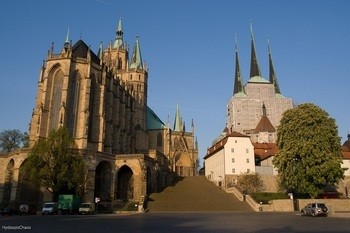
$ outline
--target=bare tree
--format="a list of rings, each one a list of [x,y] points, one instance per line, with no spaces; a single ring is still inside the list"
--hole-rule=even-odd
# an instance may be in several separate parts
[[[0,151],[3,152],[7,153],[15,149],[20,148],[21,143],[22,141],[23,135],[20,130],[16,129],[12,129],[14,130],[5,130],[0,133]]]

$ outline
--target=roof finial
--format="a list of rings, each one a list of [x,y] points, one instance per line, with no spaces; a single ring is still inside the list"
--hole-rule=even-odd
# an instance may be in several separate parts
[[[64,44],[64,48],[67,49],[68,49],[69,45],[69,36],[70,28],[68,25],[68,28],[65,41]]]
[[[250,28],[251,36],[253,36],[253,29],[252,20],[248,21],[250,22]]]

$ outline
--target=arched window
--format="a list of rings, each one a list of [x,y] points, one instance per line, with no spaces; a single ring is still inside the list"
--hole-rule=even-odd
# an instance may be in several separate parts
[[[53,80],[51,84],[51,88],[52,92],[47,94],[51,94],[50,103],[51,108],[50,115],[50,129],[57,129],[59,125],[60,115],[59,113],[62,106],[62,91],[63,85],[64,75],[61,69],[57,68],[58,69],[53,72],[49,72],[53,75],[48,78]]]
[[[91,79],[90,95],[89,102],[89,118],[88,135],[88,139],[89,141],[93,141],[93,135],[96,134],[95,129],[97,129],[97,126],[95,126],[99,123],[93,121],[95,117],[98,113],[98,97],[99,91],[97,78],[94,76],[92,76]]]
[[[76,72],[70,77],[69,78],[68,92],[67,101],[67,113],[66,111],[67,127],[72,137],[75,137],[76,131],[76,127],[78,119],[78,114],[80,90],[80,84],[81,80],[80,76],[78,72]]]

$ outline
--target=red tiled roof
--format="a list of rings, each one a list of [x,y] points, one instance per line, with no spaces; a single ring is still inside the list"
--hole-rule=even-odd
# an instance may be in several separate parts
[[[262,116],[256,128],[255,127],[254,133],[265,132],[274,132],[276,131],[270,120],[269,120],[267,116]]]
[[[277,145],[274,143],[253,143],[254,149],[254,153],[256,158],[257,157],[261,159],[259,160],[264,160],[272,156],[275,156],[278,151]]]

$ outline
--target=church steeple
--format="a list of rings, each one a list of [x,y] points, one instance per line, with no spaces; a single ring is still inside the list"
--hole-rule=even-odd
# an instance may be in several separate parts
[[[178,102],[177,104],[175,117],[174,126],[174,131],[182,131],[183,129],[182,119],[180,113],[179,106]]]
[[[123,35],[123,33],[122,22],[121,17],[118,22],[118,23],[116,31],[116,37],[115,41],[113,45],[113,48],[121,49],[124,48]]]
[[[261,74],[258,62],[255,46],[253,31],[252,25],[252,21],[250,19],[250,24],[251,42],[251,59],[250,74],[250,78],[257,76],[262,77]]]
[[[272,56],[270,47],[269,38],[267,37],[268,48],[269,60],[269,79],[270,83],[274,84],[275,89],[275,93],[277,94],[281,94],[281,93],[278,82],[276,74],[274,68]]]
[[[69,48],[70,44],[69,38],[70,28],[68,27],[66,38],[64,44],[64,49],[68,50],[67,49]]]
[[[133,69],[131,68],[139,69],[143,69],[143,65],[141,53],[140,46],[140,44],[138,36],[137,35],[136,39],[132,56],[131,61],[130,68]]]
[[[97,55],[101,61],[103,54],[103,44],[101,40],[99,47],[98,54]]]
[[[236,59],[235,68],[235,76],[234,87],[234,91],[233,95],[235,95],[239,93],[241,93],[245,94],[245,92],[242,77],[240,67],[238,51],[237,40],[236,34],[235,36],[235,61]]]

